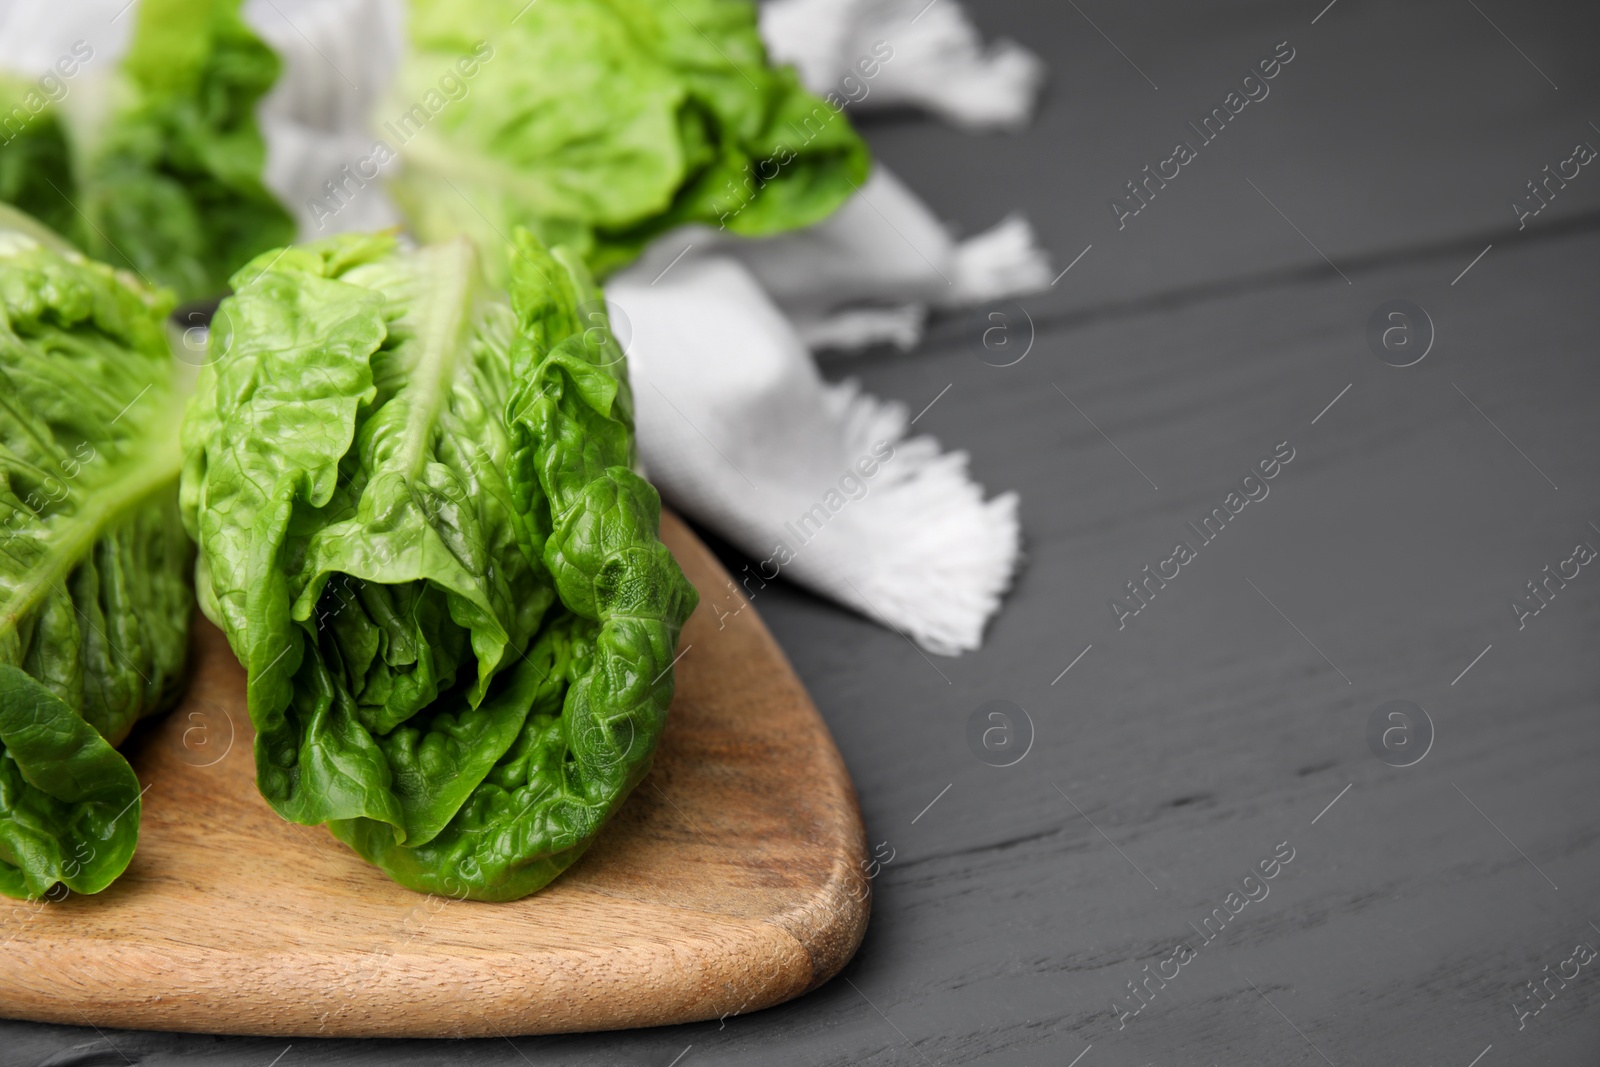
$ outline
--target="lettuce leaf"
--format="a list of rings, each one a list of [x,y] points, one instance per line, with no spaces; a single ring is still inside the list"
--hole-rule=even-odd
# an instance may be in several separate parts
[[[659,498],[633,471],[631,405],[621,353],[606,328],[600,295],[575,257],[546,250],[524,232],[518,234],[510,299],[488,288],[466,240],[403,251],[390,235],[346,236],[262,256],[238,272],[212,326],[212,350],[184,424],[183,518],[200,547],[199,598],[246,668],[260,792],[284,818],[332,830],[404,886],[478,899],[508,900],[539,889],[575,859],[647,769],[671,698],[674,644],[696,596],[658,538]]]
[[[54,233],[71,233],[82,224],[62,191],[73,189],[71,151],[58,113],[50,107],[34,85],[0,75],[0,203],[17,205]],[[30,104],[41,109],[35,115]]]
[[[140,788],[133,770],[115,749],[139,718],[169,706],[180,688],[193,603],[187,577],[191,555],[177,509],[179,399],[162,324],[171,295],[147,290],[129,275],[87,260],[38,224],[0,205],[0,615],[0,894],[38,898],[59,883],[77,892],[97,893],[125,869],[137,840]]]
[[[573,247],[600,276],[631,262],[651,239],[678,225],[699,221],[753,237],[804,227],[829,215],[865,180],[870,164],[867,149],[839,110],[803,91],[792,68],[771,68],[757,31],[755,6],[742,0],[454,0],[414,0],[408,51],[381,135],[400,152],[404,165],[393,191],[415,232],[428,241],[466,233],[486,249],[503,249],[514,225],[525,225],[548,243]],[[496,279],[506,274],[502,257],[490,263]]]
[[[294,239],[294,221],[262,183],[266,149],[255,119],[255,106],[277,80],[279,58],[248,28],[239,13],[240,0],[140,0],[131,48],[113,77],[89,81],[71,91],[99,94],[94,100],[72,98],[34,114],[19,135],[0,145],[0,198],[49,223],[97,260],[130,270],[189,299],[221,294],[229,274],[255,255]],[[0,115],[21,107],[32,85],[9,82],[0,88]]]

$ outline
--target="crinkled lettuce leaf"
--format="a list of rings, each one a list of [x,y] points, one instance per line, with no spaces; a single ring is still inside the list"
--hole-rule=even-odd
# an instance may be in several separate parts
[[[755,6],[745,0],[464,0],[415,0],[411,7],[410,45],[381,134],[405,162],[393,191],[414,230],[428,241],[466,232],[485,249],[502,249],[514,225],[526,225],[548,244],[573,247],[599,276],[631,262],[652,238],[683,223],[706,223],[752,237],[808,226],[834,211],[866,177],[870,164],[867,149],[841,112],[804,91],[792,69],[770,67],[758,33]],[[491,258],[494,277],[504,277],[504,260]]]
[[[96,259],[129,270],[188,299],[221,294],[231,273],[258,253],[294,239],[294,221],[262,183],[266,149],[255,119],[255,107],[279,76],[280,60],[240,18],[240,0],[139,0],[131,48],[113,77],[98,77],[92,66],[67,86],[68,97],[35,113],[26,103],[35,86],[12,79],[0,86],[0,115],[24,112],[31,116],[19,135],[0,144],[0,198],[47,222]]]
[[[137,842],[140,790],[136,775],[124,757],[76,711],[43,684],[15,666],[0,664],[0,783],[0,851],[0,893],[17,898],[36,899],[50,893],[58,883],[78,892],[94,894],[107,886],[126,868]]]
[[[201,548],[197,578],[202,608],[223,628],[246,671],[260,792],[285,819],[323,824],[407,887],[487,900],[514,899],[540,888],[574,861],[648,768],[672,694],[674,644],[696,596],[658,538],[659,498],[633,471],[632,407],[621,353],[605,326],[602,298],[575,256],[551,253],[523,231],[515,250],[510,298],[486,286],[472,245],[463,239],[407,251],[388,235],[346,236],[261,256],[239,272],[212,325],[211,352],[184,424],[183,518]]]
[[[180,689],[193,603],[188,576],[191,553],[177,507],[179,400],[163,326],[171,295],[147,290],[134,277],[86,259],[40,225],[0,205],[0,894],[39,898],[59,883],[77,892],[97,893],[125,869],[137,841],[140,789],[134,771],[115,749],[140,718],[169,706]]]

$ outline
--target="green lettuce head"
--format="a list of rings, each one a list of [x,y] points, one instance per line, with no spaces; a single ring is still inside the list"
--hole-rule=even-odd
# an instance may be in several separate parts
[[[658,536],[659,498],[633,470],[632,404],[622,354],[607,329],[603,302],[578,258],[518,231],[510,257],[510,296],[487,287],[466,239],[406,251],[390,235],[344,236],[262,256],[240,271],[212,326],[211,353],[184,424],[183,518],[199,545],[198,596],[246,668],[260,792],[285,819],[330,829],[398,882],[414,889],[485,900],[515,899],[542,887],[573,862],[648,769],[672,697],[675,641],[697,598]]]
[[[400,152],[404,165],[393,191],[416,234],[428,241],[469,233],[486,249],[504,249],[512,227],[525,224],[548,243],[568,245],[602,276],[632,261],[652,238],[683,223],[704,223],[747,236],[763,236],[810,225],[829,215],[865,180],[870,164],[866,148],[841,111],[803,91],[792,68],[770,67],[757,30],[755,5],[743,0],[417,0],[411,5],[410,46],[380,135]],[[504,263],[496,256],[490,267],[501,277]]]
[[[139,718],[169,706],[180,688],[193,604],[188,575],[192,553],[177,512],[177,481],[181,460],[176,428],[181,408],[163,325],[171,295],[150,291],[130,275],[88,260],[37,223],[0,204],[0,686],[0,892],[13,897],[53,896],[57,885],[88,894],[102,890],[126,868],[137,841],[141,791],[133,769],[116,749]]]
[[[60,102],[43,100],[37,83],[0,78],[0,199],[33,214],[94,257],[192,299],[220,294],[230,273],[258,253],[294,239],[294,221],[261,182],[266,150],[256,120],[255,107],[279,77],[280,61],[240,18],[240,0],[140,0],[131,47],[115,72],[96,71],[92,48],[76,51],[64,61],[85,66],[81,85],[65,81]]]

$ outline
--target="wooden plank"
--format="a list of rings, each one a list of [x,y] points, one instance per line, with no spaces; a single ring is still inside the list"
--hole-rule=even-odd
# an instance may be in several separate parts
[[[898,397],[913,411],[954,383],[917,427],[972,451],[976,476],[993,491],[1019,490],[1029,563],[979,654],[930,667],[902,641],[793,592],[757,601],[822,706],[894,709],[831,720],[861,790],[870,840],[890,839],[899,856],[879,880],[879,918],[850,976],[916,1048],[914,1053],[853,990],[825,991],[803,1010],[831,1018],[858,1057],[815,1055],[810,1063],[1067,1063],[1092,1044],[1080,1067],[1185,1063],[1323,1063],[1277,1008],[1336,1063],[1467,1063],[1492,1043],[1484,1063],[1587,1064],[1600,1043],[1600,981],[1580,979],[1520,1032],[1512,1007],[1583,938],[1600,947],[1588,908],[1600,888],[1595,769],[1600,760],[1600,572],[1586,570],[1520,631],[1509,600],[1600,523],[1600,380],[1594,360],[1592,288],[1600,237],[1591,233],[1510,249],[1451,288],[1458,266],[1430,254],[1357,273],[1353,288],[1330,277],[1049,329],[1015,368],[989,368],[961,337],[909,358],[847,368],[869,391]],[[1107,602],[1163,556],[1257,461],[1287,439],[1298,451],[1270,488],[1121,630]],[[1184,939],[1283,841],[1299,850],[1281,876],[1124,1028],[1109,1009]],[[1377,305],[1403,294],[1426,306],[1438,327],[1438,347],[1414,368],[1388,367],[1367,348],[1364,323]],[[1029,757],[1004,771],[979,763],[964,741],[967,716],[989,699],[1010,699],[1029,711],[1037,734]],[[1389,699],[1415,700],[1433,716],[1435,745],[1415,767],[1389,767],[1368,748],[1367,720]],[[798,1020],[730,1041],[707,1061],[736,1063]]]
[[[1600,10],[1586,6],[1425,0],[1400,5],[1340,0],[1312,25],[1329,1],[1130,5],[1104,0],[994,0],[966,6],[987,33],[1023,41],[1047,60],[1050,80],[1038,119],[1025,133],[975,136],[934,123],[867,120],[873,152],[967,234],[992,225],[1010,211],[1026,211],[1061,270],[1091,243],[1094,248],[1045,296],[1024,301],[1036,315],[1072,314],[1197,288],[1208,292],[1277,283],[1288,270],[1309,269],[1339,280],[1316,247],[1343,270],[1426,246],[1450,244],[1454,275],[1491,241],[1497,249],[1600,213],[1600,166],[1584,165],[1572,180],[1549,185],[1550,205],[1520,225],[1507,204],[1518,195],[1536,204],[1527,187],[1584,141],[1600,149],[1600,115],[1589,110],[1600,80],[1584,42],[1600,39]],[[1208,144],[1191,128],[1240,88],[1245,75],[1286,40],[1295,57]],[[1170,182],[1148,186],[1148,206],[1119,225],[1108,204],[1170,155],[1179,140],[1193,145],[1197,156]],[[1560,87],[1552,89],[1519,48]]]
[[[285,823],[255,791],[243,674],[219,631],[203,622],[196,628],[196,674],[183,704],[128,749],[146,792],[138,851],[126,875],[102,894],[12,910],[0,923],[0,1001],[12,1016],[95,1026],[318,1036],[475,1036],[649,1026],[751,1011],[799,995],[829,978],[851,957],[866,927],[870,896],[860,820],[851,784],[824,725],[753,609],[711,608],[728,595],[726,575],[685,526],[667,515],[662,535],[703,597],[683,633],[676,698],[653,770],[584,858],[548,889],[515,903],[488,904],[413,893],[390,882],[323,830]]]

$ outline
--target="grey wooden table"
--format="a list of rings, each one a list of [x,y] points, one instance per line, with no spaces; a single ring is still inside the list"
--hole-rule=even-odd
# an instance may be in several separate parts
[[[1115,1065],[1364,1064],[1481,1067],[1600,1064],[1600,964],[1581,943],[1599,947],[1600,571],[1576,545],[1600,546],[1600,396],[1595,282],[1600,260],[1600,167],[1567,164],[1578,141],[1600,147],[1596,9],[1490,0],[1230,2],[1199,5],[996,0],[976,12],[988,31],[1016,36],[1047,57],[1054,78],[1039,122],[1024,135],[972,138],[908,116],[867,126],[874,148],[945,215],[972,229],[1025,209],[1067,272],[1046,296],[1024,301],[1034,345],[1014,367],[988,366],[963,318],[940,323],[924,348],[828,365],[918,410],[952,384],[917,426],[968,452],[984,485],[1021,491],[1028,562],[980,654],[931,661],[899,637],[788,587],[765,591],[758,606],[814,694],[856,779],[871,840],[890,843],[865,944],[842,977],[802,1000],[749,1016],[675,1029],[462,1043],[277,1041],[0,1024],[0,1062],[24,1064],[888,1064]],[[1294,58],[1121,229],[1110,200],[1162,159],[1285,41]],[[993,700],[1009,701],[1022,760],[997,768],[968,746],[969,717]],[[1388,348],[1369,342],[1368,319],[1394,299],[1414,304]],[[1527,187],[1548,165],[1571,175],[1536,215]],[[1109,606],[1148,566],[1156,574],[1137,616]],[[1209,542],[1192,527],[1217,508],[1238,511]],[[1241,480],[1275,453],[1294,456],[1267,482]],[[1550,574],[1546,604],[1526,588]]]

